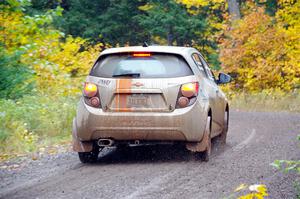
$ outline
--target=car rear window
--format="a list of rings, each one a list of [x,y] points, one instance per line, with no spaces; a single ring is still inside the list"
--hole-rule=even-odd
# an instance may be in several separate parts
[[[109,55],[99,59],[94,66],[90,74],[93,76],[110,78],[113,77],[122,76],[122,74],[139,74],[139,78],[161,78],[180,77],[192,75],[194,74],[184,59],[180,56],[175,55],[171,54],[153,54],[150,56],[140,57],[136,57],[132,55],[128,54],[118,54],[116,55]]]

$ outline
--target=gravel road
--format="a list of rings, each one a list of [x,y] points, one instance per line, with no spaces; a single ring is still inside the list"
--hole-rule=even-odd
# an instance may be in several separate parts
[[[250,112],[233,111],[231,114],[228,140],[226,147],[214,142],[211,160],[207,163],[196,160],[183,148],[171,146],[159,146],[135,147],[124,151],[113,149],[104,151],[96,164],[80,164],[76,153],[68,152],[42,158],[38,160],[29,162],[21,169],[9,171],[5,169],[0,169],[0,198],[127,198],[144,198],[148,199],[167,198],[199,198],[203,199],[210,198],[224,198],[230,196],[234,189],[243,183],[248,184],[266,184],[269,192],[269,198],[296,198],[295,191],[293,185],[295,180],[300,180],[295,173],[284,174],[269,165],[276,159],[300,159],[299,142],[295,139],[300,132],[300,114],[284,113]]]

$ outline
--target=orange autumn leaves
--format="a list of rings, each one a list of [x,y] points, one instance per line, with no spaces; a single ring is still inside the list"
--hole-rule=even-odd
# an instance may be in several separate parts
[[[222,67],[228,72],[233,72],[237,74],[237,78],[234,87],[240,90],[253,92],[265,89],[275,89],[289,91],[300,87],[300,38],[299,34],[300,30],[299,21],[300,3],[291,1],[281,1],[279,9],[274,17],[268,16],[265,12],[263,8],[251,6],[252,11],[247,14],[239,21],[230,28],[225,31],[225,39],[222,41],[220,58],[222,63]]]

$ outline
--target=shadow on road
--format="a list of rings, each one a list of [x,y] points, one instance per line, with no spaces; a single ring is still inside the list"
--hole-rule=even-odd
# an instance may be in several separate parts
[[[149,163],[178,162],[185,162],[194,161],[201,162],[201,159],[193,153],[187,150],[184,145],[146,145],[144,146],[125,147],[119,148],[115,148],[105,149],[101,152],[97,162],[93,164],[87,164],[89,165],[118,164],[122,164]],[[223,145],[218,142],[213,140],[212,158],[222,153],[230,147],[227,145]]]

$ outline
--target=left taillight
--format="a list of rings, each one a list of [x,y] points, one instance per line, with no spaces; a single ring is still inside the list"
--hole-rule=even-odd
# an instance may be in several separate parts
[[[177,101],[176,108],[184,108],[190,106],[196,102],[194,101],[196,101],[199,89],[199,83],[197,82],[191,82],[193,83],[188,83],[181,85],[181,87],[178,96]]]
[[[97,108],[100,108],[101,106],[99,97],[99,93],[97,85],[93,83],[87,82],[84,83],[83,95],[85,103],[90,106]]]

